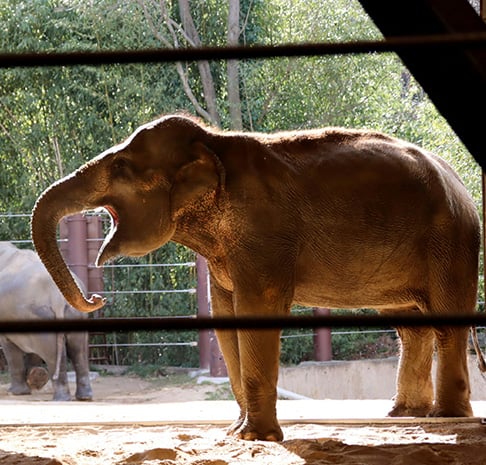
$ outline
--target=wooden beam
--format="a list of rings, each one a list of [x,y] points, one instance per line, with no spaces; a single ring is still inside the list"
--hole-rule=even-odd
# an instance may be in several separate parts
[[[414,48],[399,52],[399,56],[459,137],[482,168],[486,169],[486,146],[484,140],[484,133],[486,129],[484,114],[486,107],[486,50],[482,48],[449,49],[442,52],[438,51],[432,54]],[[379,0],[359,0],[363,6],[385,37],[393,37],[409,35],[440,34],[474,32],[486,32],[486,25],[478,14],[466,0],[397,0],[386,2]]]

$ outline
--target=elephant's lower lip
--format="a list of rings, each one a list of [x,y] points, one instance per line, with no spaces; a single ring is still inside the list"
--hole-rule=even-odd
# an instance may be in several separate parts
[[[112,206],[106,205],[105,204],[104,208],[110,215],[112,217],[114,225],[115,226],[118,224],[119,220],[119,219],[118,215],[116,211]]]

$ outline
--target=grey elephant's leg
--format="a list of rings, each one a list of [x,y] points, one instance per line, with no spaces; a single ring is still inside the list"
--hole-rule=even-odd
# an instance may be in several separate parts
[[[70,401],[71,399],[67,377],[67,366],[65,345],[63,345],[59,369],[59,374],[56,380],[53,375],[56,373],[56,362],[57,356],[56,352],[55,335],[53,335],[52,344],[53,353],[45,359],[51,380],[53,389],[53,401]]]
[[[228,434],[231,434],[238,430],[245,421],[246,413],[246,408],[241,381],[240,364],[240,359],[238,345],[237,330],[216,330],[215,332],[221,349],[228,372],[233,393],[240,409],[239,417],[235,421],[228,429]],[[232,300],[232,294],[218,287],[212,281],[211,289],[212,312],[214,316],[223,317],[230,317],[234,316]]]
[[[88,347],[88,333],[66,333],[67,350],[67,354],[73,366],[76,376],[76,386],[75,399],[82,401],[90,401],[93,397],[93,393],[90,381],[89,370]]]
[[[0,341],[8,364],[11,384],[8,390],[12,395],[26,395],[31,394],[31,390],[26,381],[26,370],[24,358],[24,352],[8,339],[4,337],[0,337]]]
[[[401,352],[397,377],[397,392],[393,409],[389,412],[388,416],[416,416],[420,417],[427,416],[432,408],[433,404],[433,388],[431,371],[434,347],[434,333],[432,329],[428,328],[405,328],[401,327],[396,329],[400,337],[401,345]]]
[[[435,405],[429,416],[460,417],[465,417],[472,416],[473,414],[470,402],[470,387],[467,360],[467,350],[468,344],[469,328],[458,328],[450,328],[436,329],[437,353],[437,367],[436,388]]]

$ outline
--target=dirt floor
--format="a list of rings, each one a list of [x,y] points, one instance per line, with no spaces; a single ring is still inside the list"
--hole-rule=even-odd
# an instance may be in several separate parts
[[[225,435],[225,428],[236,409],[227,385],[200,384],[184,375],[176,374],[151,381],[131,376],[99,376],[93,382],[95,400],[89,403],[55,403],[50,401],[51,393],[49,386],[31,396],[14,397],[7,393],[8,384],[5,377],[0,377],[0,408],[5,413],[0,420],[0,465],[7,465],[217,465],[238,464],[321,465],[334,464],[433,465],[454,464],[483,465],[486,461],[486,425],[482,425],[479,419],[453,422],[387,421],[310,422],[304,418],[309,415],[301,409],[302,421],[283,423],[285,439],[282,443],[244,442]],[[322,401],[288,401],[282,401],[283,415],[300,405],[312,409],[322,408]],[[347,404],[356,409],[365,404],[366,400]],[[163,417],[171,421],[153,421]],[[208,422],[207,417],[215,419],[214,423]]]

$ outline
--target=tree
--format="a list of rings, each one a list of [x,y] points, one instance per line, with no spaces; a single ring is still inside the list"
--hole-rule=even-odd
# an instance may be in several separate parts
[[[225,5],[199,1],[191,3],[187,0],[179,0],[177,7],[165,0],[158,2],[154,0],[139,0],[149,27],[153,34],[160,42],[162,46],[173,48],[186,47],[200,47],[211,44],[211,39],[207,37],[201,37],[191,9],[197,10],[199,22],[204,21],[217,7],[220,12],[216,17],[220,17],[221,10],[226,12]],[[221,126],[222,120],[219,102],[224,100],[222,91],[219,96],[216,87],[216,82],[221,82],[224,78],[221,72],[221,66],[211,66],[209,62],[204,60],[197,63],[199,82],[195,82],[191,77],[192,65],[184,66],[181,62],[175,63],[184,91],[199,115],[216,126]],[[227,73],[227,106],[229,110],[230,127],[237,129],[243,129],[241,110],[239,70],[238,60],[230,60],[226,63]],[[227,17],[227,45],[239,45],[240,31],[240,0],[230,0],[228,4]],[[217,29],[222,29],[223,25],[216,22]],[[200,84],[201,92],[196,91]],[[213,30],[209,31],[214,34]]]

